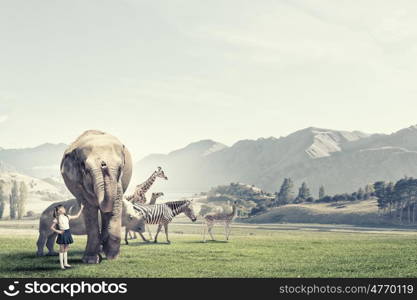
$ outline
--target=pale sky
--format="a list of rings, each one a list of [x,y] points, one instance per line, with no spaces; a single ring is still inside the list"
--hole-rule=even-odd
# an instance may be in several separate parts
[[[209,138],[230,145],[238,140],[273,136],[278,137],[309,126],[348,130],[390,133],[417,123],[417,1],[396,1],[280,0],[204,0],[135,1],[131,0],[73,0],[69,1],[47,0],[38,1],[2,0],[0,4],[0,148],[31,147],[46,142],[70,142],[86,129],[100,129],[116,135],[133,151],[135,161],[153,152],[166,153],[194,141]]]

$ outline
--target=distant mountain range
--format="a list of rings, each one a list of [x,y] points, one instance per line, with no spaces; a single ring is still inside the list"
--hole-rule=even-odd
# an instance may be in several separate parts
[[[206,191],[212,186],[237,182],[256,185],[269,192],[276,192],[285,177],[291,177],[298,187],[304,180],[316,196],[320,184],[324,185],[327,193],[351,192],[364,185],[379,180],[397,180],[404,176],[417,176],[417,126],[412,126],[391,134],[367,134],[357,131],[351,132],[317,128],[312,127],[297,131],[285,137],[276,138],[272,137],[253,140],[242,140],[229,147],[211,140],[204,140],[192,143],[185,147],[166,154],[152,154],[134,164],[134,184],[141,182],[158,166],[162,166],[170,180],[163,183],[163,190],[180,192]],[[67,145],[47,143],[34,148],[18,149],[0,149],[0,172],[14,172],[38,178],[60,178],[59,165],[64,151]],[[54,179],[50,184],[61,184]]]
[[[0,167],[2,163],[10,169],[12,168],[20,173],[39,178],[54,176],[60,176],[59,170],[59,166],[63,153],[67,146],[63,143],[57,144],[46,143],[33,148],[13,149],[0,149]]]
[[[204,191],[213,186],[233,182],[241,182],[256,185],[270,192],[277,191],[284,178],[291,177],[297,186],[305,181],[316,196],[320,185],[324,185],[328,194],[354,191],[360,186],[380,180],[397,180],[404,176],[417,176],[417,126],[412,126],[391,134],[366,134],[358,131],[350,132],[310,127],[280,138],[262,138],[255,140],[242,140],[229,147],[211,140],[205,140],[193,143],[183,148],[166,154],[155,154],[147,156],[135,165],[136,176],[142,180],[157,166],[163,166],[170,180],[163,186],[170,190],[195,191]]]

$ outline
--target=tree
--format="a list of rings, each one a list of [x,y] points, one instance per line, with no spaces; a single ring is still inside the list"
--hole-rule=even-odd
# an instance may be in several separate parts
[[[365,194],[364,190],[362,187],[358,189],[357,194],[357,199],[360,200],[364,200]]]
[[[311,195],[310,191],[305,182],[303,182],[299,189],[299,191],[297,196],[295,200],[295,202],[299,203],[304,202],[311,197]]]
[[[383,181],[377,181],[379,182],[375,182],[373,186],[374,188],[375,198],[376,196],[377,200],[379,210],[383,212],[385,209],[387,205],[386,196],[386,183]]]
[[[22,181],[20,184],[19,190],[19,194],[17,206],[17,211],[18,219],[22,219],[25,213],[25,206],[27,199],[28,193],[28,189],[26,183]]]
[[[325,189],[323,185],[322,184],[319,188],[319,199],[323,199],[326,195],[325,193]]]
[[[294,200],[294,193],[293,189],[294,185],[292,179],[290,178],[285,178],[282,185],[281,185],[279,193],[277,195],[277,201],[278,205],[284,205],[290,203]]]
[[[372,184],[367,184],[365,187],[365,189],[364,200],[368,200],[369,198],[373,196],[374,192],[374,188]]]
[[[2,219],[4,212],[5,207],[7,199],[7,195],[5,193],[4,186],[4,182],[0,181],[0,219]]]
[[[12,219],[16,219],[17,213],[18,202],[19,196],[19,189],[18,185],[16,181],[13,181],[12,183],[12,187],[10,197],[10,218]]]

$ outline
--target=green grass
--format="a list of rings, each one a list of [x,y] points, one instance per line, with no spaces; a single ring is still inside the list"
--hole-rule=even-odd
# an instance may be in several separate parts
[[[75,236],[76,241],[69,253],[70,261],[74,268],[69,270],[60,271],[57,257],[38,257],[34,256],[36,239],[35,235],[8,237],[0,234],[0,277],[417,277],[417,247],[416,234],[410,233],[395,234],[389,233],[342,233],[315,231],[285,231],[250,228],[235,229],[229,242],[222,241],[201,243],[201,235],[196,234],[200,228],[188,226],[175,225],[170,236],[172,244],[144,244],[138,240],[132,241],[130,245],[121,245],[121,258],[111,261],[105,260],[99,265],[85,265],[80,262],[85,242],[85,237]],[[218,239],[223,238],[221,228],[216,228]],[[163,234],[159,241],[166,241]]]

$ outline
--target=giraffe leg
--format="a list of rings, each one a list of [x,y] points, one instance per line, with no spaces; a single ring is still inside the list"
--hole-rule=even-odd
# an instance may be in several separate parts
[[[167,242],[169,245],[171,243],[168,237],[168,224],[164,224],[164,228]]]
[[[157,243],[157,238],[160,231],[162,227],[162,224],[158,224],[158,226],[154,241],[154,243]]]

